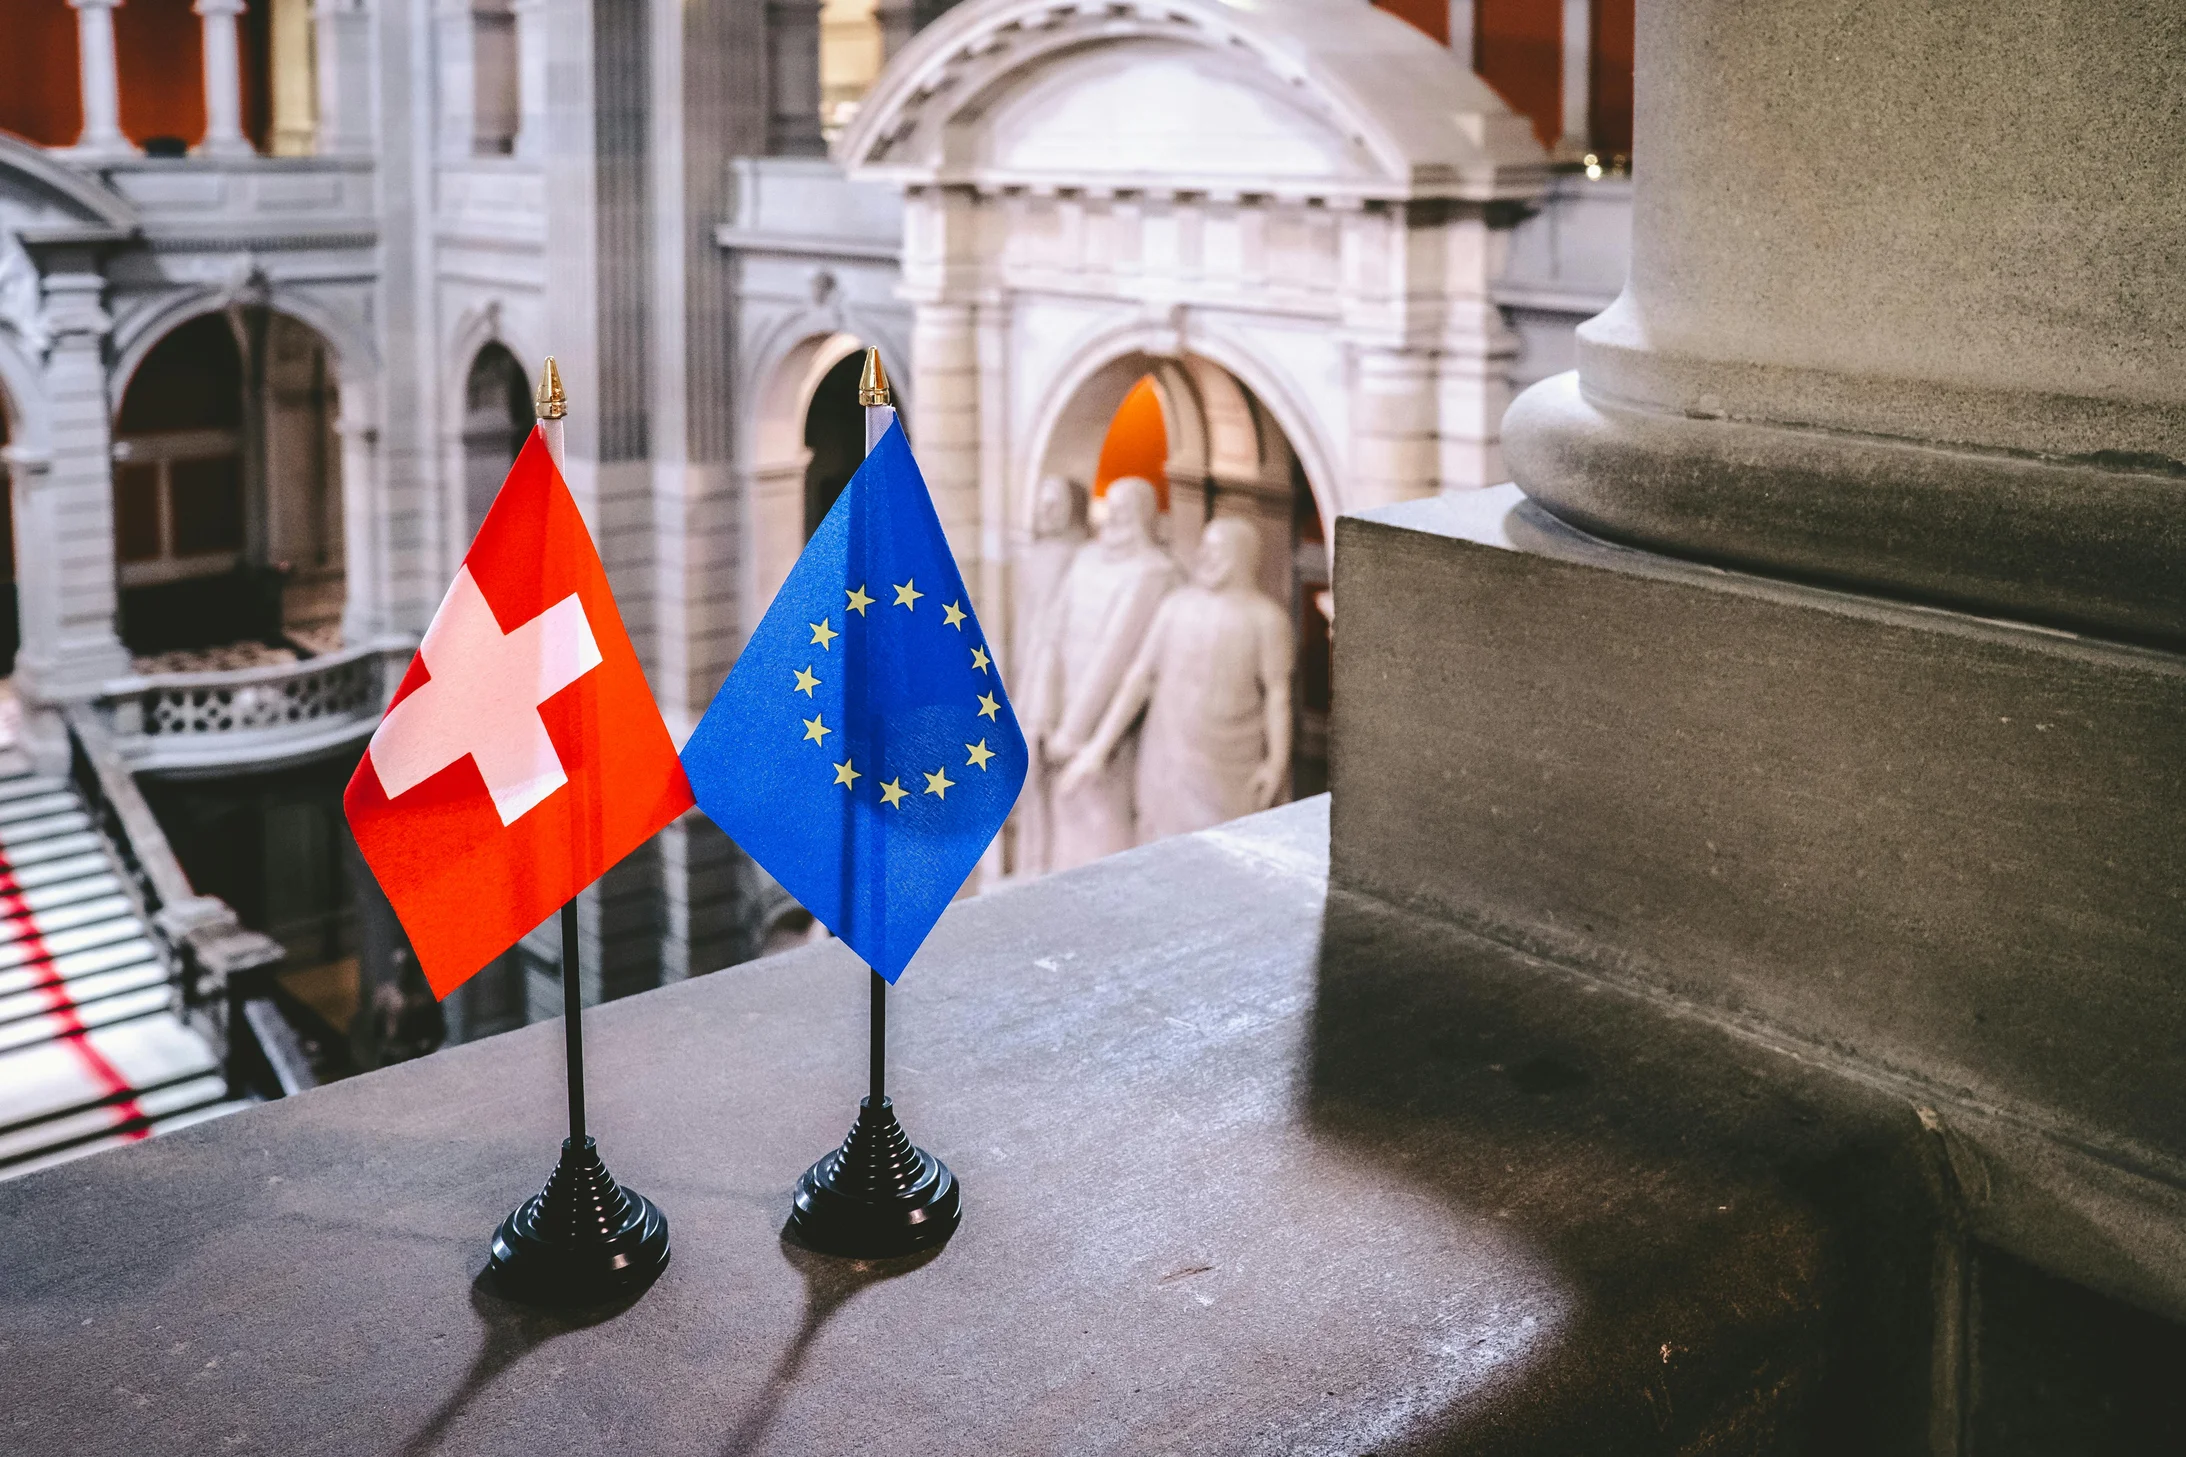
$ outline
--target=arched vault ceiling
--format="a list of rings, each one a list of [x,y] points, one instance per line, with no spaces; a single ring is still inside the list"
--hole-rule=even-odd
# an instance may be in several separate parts
[[[1162,3],[1058,4],[1053,0],[966,0],[928,28],[890,65],[838,148],[851,172],[906,185],[1072,186],[1302,192],[1389,199],[1459,198],[1481,200],[1532,195],[1544,176],[1545,158],[1527,125],[1442,47],[1396,18],[1352,0],[1166,0]]]

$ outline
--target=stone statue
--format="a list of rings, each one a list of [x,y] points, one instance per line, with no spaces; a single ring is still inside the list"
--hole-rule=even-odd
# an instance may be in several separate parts
[[[1139,651],[1163,598],[1177,585],[1179,573],[1171,556],[1153,539],[1156,493],[1146,480],[1129,476],[1110,483],[1098,538],[1077,549],[1038,637],[1022,721],[1040,759],[1052,769],[1069,764],[1087,744]],[[1133,801],[1135,743],[1119,734],[1100,764],[1050,795],[1045,862],[1048,869],[1068,869],[1137,843]]]
[[[1271,806],[1287,774],[1291,745],[1292,634],[1284,610],[1255,586],[1259,554],[1258,533],[1249,521],[1220,517],[1206,527],[1195,559],[1192,582],[1163,601],[1143,645],[1093,735],[1056,781],[1059,798],[1099,779],[1133,721],[1145,712],[1134,769],[1138,843],[1201,829]]]
[[[1011,666],[1034,662],[1048,617],[1061,599],[1061,590],[1072,561],[1086,540],[1084,492],[1062,476],[1051,476],[1041,480],[1033,507],[1030,539],[1019,548],[1015,568],[1011,646],[1016,650]],[[1052,829],[1052,771],[1035,756],[1017,811],[1013,872],[1036,876],[1049,870]]]

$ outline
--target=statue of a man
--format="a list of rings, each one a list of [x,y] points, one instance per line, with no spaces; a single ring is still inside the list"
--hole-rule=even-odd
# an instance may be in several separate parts
[[[1039,635],[1022,721],[1044,764],[1056,768],[1072,762],[1094,732],[1140,648],[1163,598],[1178,584],[1175,562],[1152,537],[1157,500],[1151,483],[1131,476],[1110,483],[1098,537],[1077,550]],[[1137,840],[1133,800],[1133,744],[1119,736],[1098,770],[1052,792],[1046,862],[1050,869],[1067,869],[1132,846]]]
[[[1057,604],[1071,563],[1086,540],[1083,490],[1059,475],[1041,480],[1033,505],[1030,539],[1020,546],[1015,564],[1011,642],[1015,655],[1010,666],[1037,662],[1042,635]],[[1012,873],[1036,876],[1050,870],[1052,831],[1052,770],[1035,757],[1016,811]]]
[[[1270,806],[1285,779],[1291,748],[1292,635],[1283,609],[1255,586],[1259,549],[1257,530],[1245,520],[1220,517],[1206,526],[1194,564],[1192,582],[1163,601],[1143,645],[1093,735],[1056,781],[1061,795],[1108,772],[1109,757],[1143,709],[1144,719],[1135,764],[1138,842],[1202,829]]]

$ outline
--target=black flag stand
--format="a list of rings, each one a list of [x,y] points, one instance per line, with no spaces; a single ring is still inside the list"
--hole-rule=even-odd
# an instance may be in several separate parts
[[[489,1271],[506,1294],[537,1304],[571,1306],[604,1302],[642,1290],[665,1267],[669,1258],[669,1230],[664,1214],[643,1196],[618,1184],[605,1166],[585,1128],[576,902],[563,906],[561,920],[570,1129],[557,1166],[541,1193],[524,1202],[501,1223],[492,1240]]]
[[[602,1303],[639,1292],[668,1264],[669,1225],[658,1207],[612,1178],[586,1131],[577,903],[574,898],[563,905],[560,914],[570,1132],[557,1165],[541,1193],[524,1202],[501,1223],[492,1240],[488,1272],[503,1293],[538,1305],[575,1306]],[[548,447],[559,466],[561,421],[566,409],[555,361],[549,356],[539,385],[537,409]]]
[[[909,1142],[885,1093],[885,1023],[888,982],[871,971],[870,1090],[843,1144],[806,1171],[796,1187],[787,1230],[801,1245],[825,1253],[866,1260],[908,1254],[940,1246],[953,1235],[962,1217],[958,1180],[943,1162]]]
[[[943,1162],[909,1142],[885,1093],[886,1006],[889,983],[877,972],[870,971],[870,1089],[843,1144],[811,1167],[799,1180],[785,1233],[806,1247],[824,1253],[860,1259],[883,1258],[937,1248],[951,1237],[961,1221],[961,1201],[957,1179]],[[868,348],[859,390],[860,403],[865,407],[868,454],[893,420],[888,383],[876,349]]]

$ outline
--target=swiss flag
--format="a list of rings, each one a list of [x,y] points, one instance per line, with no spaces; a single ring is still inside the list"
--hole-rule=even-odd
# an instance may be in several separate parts
[[[536,428],[514,464],[344,795],[345,812],[361,851],[391,901],[436,995],[446,995],[694,803],[683,770],[623,624],[596,548]]]

